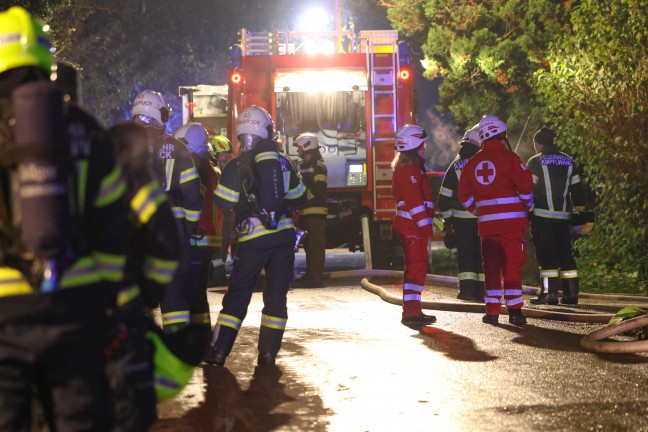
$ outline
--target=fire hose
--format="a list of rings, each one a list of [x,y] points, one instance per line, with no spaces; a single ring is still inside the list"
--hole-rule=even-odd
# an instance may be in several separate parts
[[[648,340],[632,341],[609,341],[603,340],[637,329],[648,326],[648,315],[642,315],[635,318],[629,319],[616,324],[603,327],[588,334],[581,339],[580,345],[584,350],[597,353],[627,353],[648,352]],[[386,302],[397,305],[402,305],[402,298],[389,293],[385,288],[370,282],[368,277],[395,277],[402,278],[403,271],[381,270],[353,270],[328,273],[329,278],[363,277],[360,284],[363,289],[377,295]],[[614,315],[607,313],[582,313],[562,312],[529,308],[522,308],[526,317],[571,322],[599,324],[608,324]],[[483,304],[469,303],[452,303],[432,301],[423,301],[421,306],[425,309],[459,312],[484,313],[484,308]],[[632,296],[580,293],[579,298],[602,299],[648,303],[648,298]],[[457,284],[457,277],[437,275],[427,275],[426,282],[446,284]],[[539,288],[524,286],[523,293],[538,295]],[[506,314],[506,308],[502,306],[501,314]]]

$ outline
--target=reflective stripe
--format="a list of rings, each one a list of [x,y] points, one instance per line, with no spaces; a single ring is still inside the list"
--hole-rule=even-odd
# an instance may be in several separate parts
[[[171,186],[173,175],[173,171],[175,163],[175,159],[168,159],[166,160],[165,169],[165,191],[169,191]]]
[[[467,209],[472,205],[474,201],[474,197],[470,196],[467,201],[462,202],[462,205]]]
[[[126,185],[119,167],[116,167],[113,171],[103,178],[101,182],[98,194],[94,202],[94,206],[101,208],[116,202],[121,197],[122,197],[126,189]]]
[[[117,305],[122,306],[128,303],[140,295],[140,288],[136,285],[132,285],[123,289],[118,292],[117,299]]]
[[[175,311],[167,313],[162,315],[163,326],[167,325],[176,324],[189,324],[189,310],[184,310],[182,311]]]
[[[578,271],[576,270],[565,270],[567,271],[562,271],[560,272],[560,276],[563,278],[577,278],[578,276]]]
[[[137,216],[137,220],[142,224],[147,224],[162,203],[167,200],[167,195],[163,192],[158,183],[154,181],[140,188],[131,200],[130,205],[132,210]]]
[[[435,209],[435,207],[434,202],[430,201],[424,201],[424,206],[427,208],[431,209]]]
[[[474,272],[462,272],[458,273],[458,280],[473,280],[477,281],[478,279],[478,274]]]
[[[228,188],[219,183],[216,188],[214,192],[215,195],[225,200],[233,203],[237,203],[240,198],[240,193],[234,190]]]
[[[416,222],[417,226],[422,227],[433,224],[433,219],[429,217],[428,217]]]
[[[406,211],[401,210],[397,210],[396,215],[402,217],[406,219],[412,219],[411,215]]]
[[[328,208],[324,207],[311,207],[307,208],[304,208],[299,212],[303,215],[308,215],[312,214],[327,215],[328,213]]]
[[[327,175],[321,174],[319,174],[314,176],[314,181],[317,182],[327,182]]]
[[[450,198],[453,196],[454,192],[454,191],[450,189],[445,187],[441,187],[439,194]]]
[[[531,194],[518,194],[518,195],[521,199],[526,201],[530,200],[534,197],[533,193],[529,193]]]
[[[409,283],[404,283],[403,286],[403,290],[413,291],[420,292],[418,293],[422,292],[423,286],[415,284]]]
[[[103,279],[108,281],[117,282],[121,280],[123,276],[125,263],[126,263],[126,255],[112,254],[99,251],[93,251],[92,254],[96,261],[98,269],[101,273]]]
[[[449,210],[442,212],[442,214],[441,214],[444,219],[448,219],[448,218],[452,217],[453,213],[453,209],[449,209]]]
[[[285,198],[289,200],[295,199],[300,197],[305,193],[306,189],[306,188],[302,182],[300,181],[298,185],[294,188],[287,191],[286,194]]]
[[[199,177],[199,175],[195,167],[192,167],[180,173],[179,183],[182,184],[187,183],[192,180],[200,178]]]
[[[413,209],[409,210],[409,214],[413,216],[426,210],[424,205],[423,205],[412,208]]]
[[[536,185],[538,184],[538,180],[539,180],[538,176],[537,176],[534,174],[532,174],[533,184]]]
[[[490,297],[501,297],[501,290],[497,289],[499,290],[488,290],[486,291],[486,295]]]
[[[403,301],[421,301],[421,294],[407,294],[403,296]]]
[[[498,298],[490,297],[486,296],[484,300],[485,302],[486,303],[501,304],[501,301],[499,297]]]
[[[260,162],[268,160],[279,160],[279,154],[276,152],[261,152],[255,156],[255,162],[259,163]]]
[[[485,281],[485,275],[483,273],[479,273],[478,276],[478,280],[482,282]]]
[[[239,242],[243,242],[268,234],[292,228],[294,228],[294,224],[292,218],[285,217],[280,220],[276,229],[272,230],[267,229],[258,219],[253,217],[248,219],[250,222],[250,226],[247,232],[239,235]]]
[[[559,275],[559,270],[557,269],[551,269],[545,270],[541,269],[540,272],[540,277],[558,277]]]
[[[461,218],[476,219],[477,217],[470,212],[465,210],[458,210],[454,209],[453,211],[452,209],[452,214],[454,217]]]
[[[220,313],[217,320],[216,324],[222,326],[229,327],[237,331],[240,329],[241,324],[241,320],[234,316],[226,314]]]
[[[573,185],[579,183],[581,180],[578,174],[574,174],[576,175],[572,176],[570,184]]]
[[[177,260],[164,260],[149,255],[145,257],[145,259],[143,271],[146,278],[160,284],[167,284],[171,282],[176,271],[178,264]]]
[[[184,215],[187,220],[193,222],[198,222],[200,219],[201,214],[201,210],[194,210],[184,209]]]
[[[97,283],[102,280],[102,275],[94,258],[90,256],[83,256],[76,261],[73,265],[64,271],[60,286],[62,288],[72,288]]]
[[[211,262],[212,267],[220,267],[225,265],[225,264],[223,260],[224,259],[218,258],[217,259],[213,259]]]
[[[262,314],[261,322],[261,326],[264,327],[280,330],[284,330],[286,326],[287,318],[275,317],[266,314]]]
[[[516,218],[525,219],[527,218],[527,212],[506,212],[504,213],[498,213],[482,216],[478,216],[478,222],[485,222],[497,220],[514,219]]]
[[[568,220],[571,214],[567,212],[557,211],[553,211],[545,209],[535,208],[532,213],[536,216],[547,218],[563,220]]]
[[[503,205],[510,204],[521,203],[520,197],[507,197],[505,198],[497,198],[488,200],[484,200],[476,202],[476,207],[479,208],[484,206],[497,205]]]
[[[514,306],[515,306],[519,304],[523,304],[523,299],[521,296],[513,299],[504,300],[507,307]]]
[[[522,289],[504,289],[504,295],[507,296],[522,296],[522,292],[523,293]]]

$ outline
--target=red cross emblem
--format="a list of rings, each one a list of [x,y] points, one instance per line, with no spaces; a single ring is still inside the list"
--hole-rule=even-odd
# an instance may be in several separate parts
[[[494,180],[496,175],[496,169],[493,163],[487,160],[482,162],[478,164],[475,170],[475,176],[477,180],[480,184],[487,185],[491,184]]]

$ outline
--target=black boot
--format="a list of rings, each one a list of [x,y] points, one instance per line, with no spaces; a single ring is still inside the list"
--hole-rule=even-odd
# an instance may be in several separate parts
[[[563,304],[574,305],[578,305],[579,283],[579,279],[577,278],[562,279],[563,295],[561,302]]]
[[[227,356],[223,349],[212,346],[204,361],[209,364],[214,365],[220,366],[224,366],[225,361]]]
[[[527,322],[526,318],[522,313],[521,309],[511,309],[508,311],[509,315],[509,323],[518,326],[522,326],[526,324]]]
[[[558,286],[560,279],[553,277],[546,279],[548,287],[543,287],[543,292],[540,293],[537,299],[531,299],[530,302],[535,305],[543,304],[556,305],[558,304]],[[545,288],[548,292],[544,292]]]

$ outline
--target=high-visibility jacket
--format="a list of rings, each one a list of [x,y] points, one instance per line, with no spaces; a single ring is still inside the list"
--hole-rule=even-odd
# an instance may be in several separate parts
[[[155,308],[159,303],[166,287],[172,280],[178,264],[178,228],[167,196],[152,172],[152,159],[145,139],[138,139],[137,135],[129,133],[129,128],[140,128],[134,124],[114,125],[110,130],[118,162],[122,168],[126,184],[126,197],[129,207],[128,212],[131,223],[130,245],[123,284],[118,297],[118,304],[122,305],[139,296],[147,308]]]
[[[222,242],[221,232],[218,221],[217,209],[214,204],[215,192],[216,187],[220,178],[220,170],[207,160],[203,159],[199,155],[192,154],[196,168],[199,174],[201,185],[202,205],[200,218],[197,231],[191,239],[191,244],[194,246],[206,247],[213,250],[220,250]]]
[[[574,162],[570,156],[556,150],[536,154],[528,160],[527,165],[533,177],[534,189],[534,216],[539,217],[558,220],[569,220],[574,207],[585,207],[585,198],[580,177],[576,169]]]
[[[155,147],[154,170],[158,180],[168,195],[175,217],[179,224],[181,241],[189,245],[189,238],[195,234],[198,227],[202,205],[202,199],[200,191],[200,179],[189,150],[183,143],[169,135],[165,135],[161,138],[152,139]]]
[[[411,164],[397,165],[394,170],[392,182],[392,194],[397,203],[397,212],[392,225],[394,231],[404,234],[419,234],[425,237],[433,237],[433,220],[435,212],[431,189],[422,165],[413,163]]]
[[[469,211],[478,216],[478,228],[480,237],[506,233],[522,230],[528,226],[528,213],[533,204],[533,183],[531,174],[518,155],[506,148],[506,142],[498,139],[489,139],[482,144],[482,149],[469,160],[464,167],[459,183],[458,196],[464,207]]]
[[[314,158],[309,161],[300,163],[300,172],[304,184],[307,190],[307,201],[303,208],[299,210],[299,215],[303,216],[312,215],[319,215],[324,217],[328,214],[327,193],[327,186],[328,182],[327,175],[327,167],[321,159]]]
[[[444,177],[439,193],[439,198],[437,204],[438,211],[441,212],[443,218],[447,220],[453,217],[464,219],[476,219],[475,215],[465,209],[458,198],[458,186],[462,171],[469,159],[480,150],[475,145],[468,143],[462,143],[459,153],[455,159],[448,168]]]
[[[295,228],[289,211],[300,207],[306,202],[306,190],[298,171],[288,156],[277,151],[277,144],[269,139],[255,143],[255,148],[229,161],[225,167],[215,192],[215,202],[219,208],[235,210],[239,243],[270,235],[277,232]],[[272,229],[268,228],[267,219],[270,211],[275,211],[276,228]]]
[[[116,288],[123,277],[128,239],[123,235],[128,229],[124,199],[125,185],[121,169],[116,165],[113,149],[107,134],[94,118],[80,108],[70,107],[68,111],[68,131],[70,154],[76,169],[75,178],[70,178],[70,183],[74,189],[70,191],[75,200],[72,204],[76,223],[75,238],[72,244],[72,256],[62,275],[59,286],[60,290],[85,287],[92,288],[103,282],[107,282]],[[38,288],[31,286],[18,268],[0,262],[0,297],[30,294],[37,292]],[[11,115],[8,100],[2,100],[0,104],[0,122],[4,122],[6,117]],[[13,138],[10,129],[0,128],[0,141],[11,142]]]

